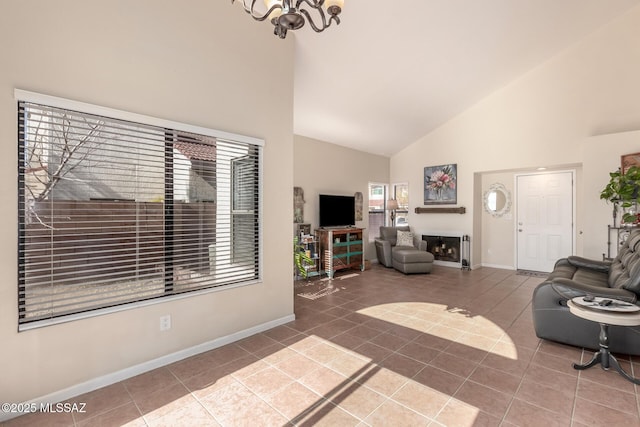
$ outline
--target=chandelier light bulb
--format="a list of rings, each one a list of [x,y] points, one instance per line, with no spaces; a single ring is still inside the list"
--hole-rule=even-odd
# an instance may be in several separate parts
[[[344,0],[325,0],[324,5],[326,9],[331,15],[335,15],[339,14],[344,6]]]
[[[282,1],[280,0],[264,0],[264,3],[266,7],[267,11],[273,7],[273,6],[278,5],[282,6]],[[276,8],[268,17],[269,21],[279,17],[282,13],[282,8],[280,7],[281,8]]]

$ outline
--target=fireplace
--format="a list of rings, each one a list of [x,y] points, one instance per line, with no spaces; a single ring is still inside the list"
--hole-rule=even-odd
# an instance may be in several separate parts
[[[421,239],[427,242],[427,250],[434,255],[434,263],[452,267],[462,268],[462,254],[461,250],[462,234],[446,233],[432,233],[430,234],[423,234]]]

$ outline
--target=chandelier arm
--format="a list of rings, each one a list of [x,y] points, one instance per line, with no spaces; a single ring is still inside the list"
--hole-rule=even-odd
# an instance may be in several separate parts
[[[281,5],[277,3],[268,10],[262,15],[256,14],[254,9],[256,4],[257,0],[252,0],[250,6],[247,6],[246,0],[242,0],[243,6],[246,13],[251,15],[255,20],[260,22],[265,20],[269,17],[271,13],[277,9],[282,9]],[[232,5],[236,0],[231,0]]]
[[[296,9],[299,9],[301,4],[305,3],[310,7],[314,9],[317,9],[321,11],[324,4],[325,0],[297,0],[296,3]]]
[[[311,16],[308,11],[304,9],[300,9],[299,12],[303,14],[306,17],[309,24],[315,32],[321,32],[330,27],[333,20],[338,26],[340,23],[340,18],[336,15],[331,15],[327,22],[325,14],[320,9],[319,12],[322,22],[322,27],[318,27],[313,20]]]
[[[321,32],[325,29],[329,27],[331,23],[330,19],[328,24],[325,17],[325,16],[321,8],[318,11],[322,21],[322,26],[321,28],[316,25],[308,11],[305,9],[299,9],[298,11],[306,17],[309,24],[313,29],[316,32]]]

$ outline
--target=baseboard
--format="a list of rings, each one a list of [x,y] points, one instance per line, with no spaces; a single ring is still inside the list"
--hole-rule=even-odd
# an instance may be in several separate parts
[[[485,263],[480,264],[484,267],[486,267],[500,269],[512,270],[516,270],[513,266],[492,264],[486,263]]]
[[[461,262],[452,262],[446,261],[434,260],[432,264],[442,266],[446,267],[451,268],[461,269],[462,265]]]
[[[41,404],[61,402],[72,398],[127,379],[201,353],[235,342],[250,336],[290,322],[295,320],[295,314],[277,319],[204,343],[133,366],[63,389],[47,395],[36,398],[24,403],[33,404],[39,408]],[[0,423],[23,414],[0,412]]]

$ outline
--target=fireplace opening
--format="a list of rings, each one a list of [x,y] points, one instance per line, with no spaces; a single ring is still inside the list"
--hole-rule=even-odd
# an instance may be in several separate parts
[[[422,240],[427,241],[427,251],[432,253],[436,262],[448,263],[452,263],[459,267],[461,262],[461,237],[459,236],[422,235]]]

